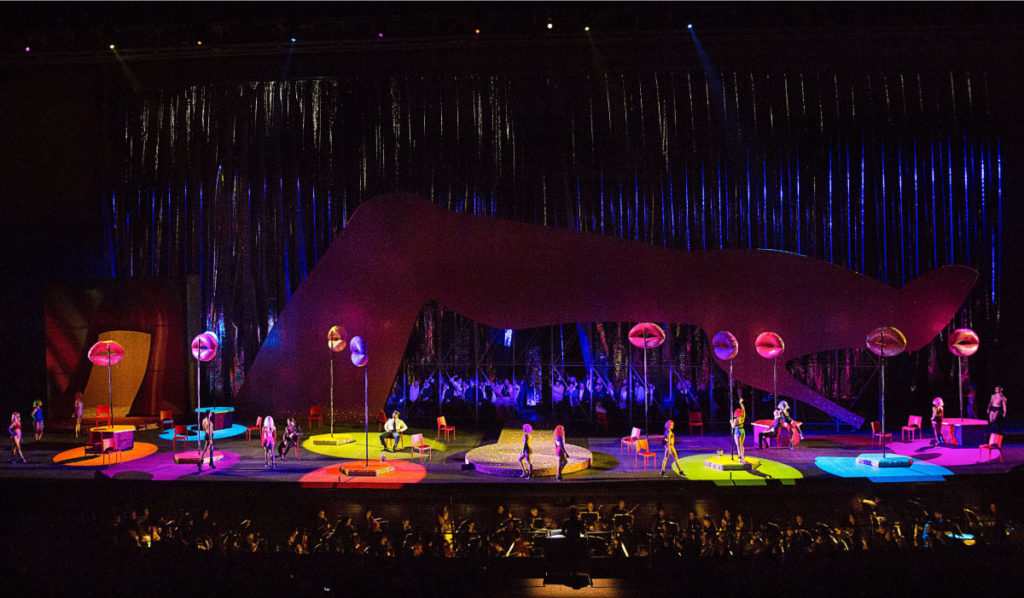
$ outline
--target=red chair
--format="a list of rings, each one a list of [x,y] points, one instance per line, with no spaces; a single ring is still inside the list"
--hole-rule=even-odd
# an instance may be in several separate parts
[[[389,420],[384,410],[381,410],[378,415],[378,432],[381,432],[384,424]]]
[[[174,427],[173,415],[172,411],[168,410],[160,410],[159,415],[162,430],[165,430],[169,427]]]
[[[175,425],[172,437],[172,450],[175,450],[175,444],[176,440],[182,440],[184,445],[188,439],[187,429],[186,425],[181,425]]]
[[[595,413],[596,417],[595,422],[595,430],[603,427],[606,434],[608,432],[609,424],[607,413],[606,411],[596,411]]]
[[[247,441],[251,441],[251,436],[252,432],[256,432],[258,437],[260,435],[260,431],[262,426],[262,416],[259,416],[256,421],[255,425],[251,427],[246,427],[246,437]]]
[[[455,439],[455,426],[448,426],[446,423],[446,418],[443,416],[437,418],[437,439],[439,442],[441,433],[444,432],[447,443],[449,440],[449,431],[451,434],[451,438]]]
[[[703,432],[702,413],[698,411],[699,412],[689,412],[689,434],[693,434],[694,428],[699,428],[701,436],[703,436]]]
[[[425,450],[428,454],[428,459],[429,461],[432,455],[431,450],[431,446],[425,443],[422,433],[412,434],[411,441],[411,448],[419,452],[420,461]]]
[[[637,440],[639,439],[641,433],[641,429],[633,426],[630,436],[621,438],[620,443],[620,453],[623,453],[623,447],[625,447],[628,453],[631,446],[635,449]]]
[[[916,433],[917,437],[921,439],[922,416],[909,415],[908,419],[908,423],[901,428],[901,439],[905,442],[908,431],[912,442]]]
[[[311,406],[309,412],[308,424],[309,428],[312,428],[312,421],[316,420],[318,423],[318,429],[322,424],[322,407],[318,406]]]
[[[649,441],[645,438],[641,438],[636,441],[635,467],[638,463],[639,457],[644,457],[644,468],[646,471],[648,458],[656,458],[656,453],[649,450]]]
[[[886,439],[891,442],[892,438],[892,434],[888,432],[883,434],[881,424],[882,423],[878,421],[871,422],[872,434],[872,446],[874,446],[875,438],[879,438],[879,447],[886,443]]]
[[[96,405],[96,421],[95,425],[99,427],[101,418],[106,418],[108,426],[112,425],[112,417],[109,405]]]
[[[1001,463],[1003,462],[1002,447],[1003,435],[994,433],[990,433],[988,444],[979,445],[979,462],[981,457],[981,450],[988,450],[988,457],[986,462],[990,462],[991,458],[992,450],[999,450],[999,459]]]

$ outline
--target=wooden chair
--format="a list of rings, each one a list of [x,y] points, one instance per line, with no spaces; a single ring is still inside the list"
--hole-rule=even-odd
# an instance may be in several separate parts
[[[886,442],[886,439],[891,442],[892,438],[892,434],[888,431],[883,434],[880,420],[871,422],[872,436],[872,446],[874,446],[875,438],[879,438],[879,446],[883,446]]]
[[[631,446],[635,449],[637,440],[639,439],[641,433],[641,429],[637,427],[633,427],[630,436],[621,438],[620,443],[620,453],[622,453],[625,446],[627,454]]]
[[[262,416],[258,416],[255,425],[250,427],[246,427],[246,440],[251,442],[251,433],[256,432],[257,437],[259,437],[262,424]]]
[[[446,423],[446,418],[443,416],[437,418],[437,439],[439,442],[441,433],[444,432],[445,437],[447,443],[449,440],[449,431],[451,434],[451,438],[455,439],[455,426],[448,426]]]
[[[308,422],[308,426],[311,430],[312,426],[312,423],[315,419],[318,423],[318,429],[322,424],[322,406],[311,406],[309,412]]]
[[[108,426],[112,425],[112,417],[110,407],[109,405],[96,405],[96,421],[95,425],[100,426],[101,419],[106,418],[107,422],[106,425]]]
[[[641,438],[636,441],[635,467],[637,466],[639,458],[641,455],[644,459],[644,468],[646,471],[648,458],[656,458],[656,453],[650,450],[649,449],[649,441],[645,438]]]
[[[188,439],[187,429],[186,425],[182,424],[180,425],[175,425],[174,430],[172,436],[172,450],[175,450],[176,444],[174,443],[178,440],[182,440],[184,445]]]
[[[169,410],[160,410],[159,415],[161,426],[161,430],[165,430],[169,427],[174,427],[173,412]]]
[[[411,441],[411,448],[419,452],[420,461],[422,458],[424,450],[428,453],[428,459],[429,461],[432,455],[431,450],[431,446],[426,443],[423,439],[423,433],[412,434]]]
[[[378,415],[378,433],[382,432],[383,425],[387,422],[388,418],[384,410],[381,410]]]
[[[1003,435],[994,433],[991,433],[989,437],[989,442],[986,444],[979,445],[979,462],[981,457],[981,450],[988,450],[988,457],[986,462],[990,462],[991,458],[992,450],[999,450],[999,459],[1001,463],[1003,462],[1002,447]]]
[[[908,420],[908,424],[901,427],[901,439],[906,442],[906,437],[909,431],[911,441],[913,441],[916,432],[918,438],[921,438],[922,416],[909,415]]]
[[[703,432],[702,413],[698,411],[696,412],[689,412],[689,434],[693,435],[694,428],[700,428],[700,435],[703,436]]]

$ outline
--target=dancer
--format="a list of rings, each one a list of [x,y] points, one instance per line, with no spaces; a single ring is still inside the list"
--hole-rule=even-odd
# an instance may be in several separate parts
[[[74,415],[76,423],[75,430],[75,437],[78,438],[80,434],[81,427],[84,411],[84,406],[83,393],[80,391],[75,394],[74,409]]]
[[[203,459],[208,449],[209,451],[209,464],[212,469],[216,469],[214,462],[214,448],[213,444],[214,434],[214,427],[212,421],[212,413],[207,410],[201,422],[202,431],[205,436],[202,449],[199,453],[198,471],[201,472]]]
[[[565,443],[565,431],[563,425],[557,425],[554,431],[555,452],[558,459],[558,464],[556,477],[557,481],[562,479],[562,471],[568,460],[568,454]]]
[[[1002,423],[1006,416],[1007,403],[1007,399],[1003,393],[1003,388],[996,385],[994,394],[991,397],[987,408],[987,412],[990,430],[998,434],[1002,435]]]
[[[33,403],[33,410],[31,414],[33,420],[34,432],[34,439],[36,442],[40,441],[43,435],[44,425],[42,408],[43,402],[37,399]]]
[[[745,431],[744,426],[746,413],[742,397],[739,397],[739,408],[735,409],[733,417],[730,421],[733,437],[740,463],[745,461],[744,447],[745,439]]]
[[[932,443],[932,445],[944,446],[944,440],[942,434],[944,407],[943,401],[941,397],[935,397],[933,401],[931,420],[935,437]]]
[[[262,436],[262,443],[265,453],[265,467],[276,469],[274,450],[277,432],[272,416],[268,415],[263,419]]]
[[[520,477],[528,477],[532,478],[533,470],[532,459],[531,461],[532,450],[530,446],[530,436],[533,430],[531,424],[523,424],[523,447],[519,459],[522,470]],[[524,459],[529,466],[529,471],[524,463]]]
[[[665,470],[670,455],[673,457],[679,477],[684,477],[678,455],[675,447],[674,424],[673,420],[666,420],[663,439],[665,452],[660,473],[661,477],[666,477]]]
[[[11,418],[11,422],[8,429],[12,445],[12,454],[11,463],[15,463],[15,456],[19,457],[22,463],[27,463],[27,460],[24,458],[21,447],[22,434],[20,412],[13,412]]]
[[[288,417],[286,421],[286,429],[283,435],[282,443],[278,450],[278,456],[284,460],[290,449],[295,448],[295,452],[297,459],[299,454],[297,448],[302,431],[298,426],[294,418]]]

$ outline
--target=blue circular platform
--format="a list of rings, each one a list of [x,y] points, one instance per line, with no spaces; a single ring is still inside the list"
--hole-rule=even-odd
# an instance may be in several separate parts
[[[237,436],[245,434],[246,427],[238,424],[234,424],[229,428],[215,430],[213,436],[215,440]],[[197,440],[196,425],[192,424],[187,427],[187,440],[192,441]],[[173,429],[167,429],[158,436],[162,439],[169,440],[173,437]],[[197,438],[201,440],[206,436],[201,431]]]

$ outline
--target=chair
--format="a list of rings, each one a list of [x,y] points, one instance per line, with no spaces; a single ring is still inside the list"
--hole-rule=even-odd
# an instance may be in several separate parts
[[[641,429],[637,427],[633,427],[630,436],[621,438],[620,443],[620,453],[623,453],[623,447],[625,447],[628,453],[631,446],[635,449],[636,443],[639,438],[641,433]]]
[[[703,436],[703,432],[702,413],[698,411],[696,412],[689,412],[689,432],[692,436],[694,428],[699,428],[701,436]]]
[[[387,422],[388,418],[385,411],[381,410],[378,415],[378,432],[381,432],[384,424]]]
[[[318,429],[322,424],[322,406],[311,406],[309,411],[308,424],[309,428],[312,428],[312,421],[316,420],[318,423]]]
[[[168,410],[160,410],[159,415],[162,430],[166,429],[174,426],[173,415],[172,411]]]
[[[1002,447],[1003,435],[994,433],[990,433],[988,444],[979,445],[979,462],[981,457],[981,450],[988,450],[988,457],[986,462],[990,462],[991,458],[992,450],[999,450],[999,459],[1001,463],[1003,462]]]
[[[108,426],[112,425],[112,417],[110,407],[109,405],[96,405],[96,421],[95,425],[99,427],[101,418],[106,418]]]
[[[875,438],[879,438],[879,446],[884,446],[888,437],[888,441],[892,441],[892,434],[889,432],[882,433],[881,422],[877,421],[871,422],[872,434],[872,446],[874,446]]]
[[[911,441],[914,441],[915,431],[919,439],[921,436],[922,416],[909,415],[908,419],[908,423],[901,428],[901,439],[905,442],[907,433],[909,432]]]
[[[117,446],[115,438],[103,438],[101,442],[102,446],[101,450],[102,454],[102,463],[108,463],[115,458],[117,462],[121,462],[121,451]]]
[[[443,431],[446,438],[446,442],[450,441],[449,440],[449,431],[451,434],[451,438],[455,440],[455,427],[447,425],[445,416],[437,417],[437,432],[438,434],[437,438],[439,442],[440,436]]]
[[[176,440],[182,440],[183,444],[187,442],[188,438],[187,429],[186,425],[183,424],[179,425],[175,425],[174,430],[172,436],[172,450],[175,450],[175,444]]]
[[[609,424],[607,413],[608,412],[599,410],[595,412],[596,417],[595,422],[595,430],[603,427],[606,434],[608,432]]]
[[[656,453],[649,450],[649,441],[645,438],[641,438],[636,441],[635,467],[638,463],[638,459],[642,456],[644,459],[644,468],[646,471],[648,458],[656,458]]]
[[[251,436],[252,432],[256,432],[258,437],[262,426],[262,416],[258,416],[255,425],[250,427],[246,427],[246,437],[247,441],[251,441]]]
[[[425,450],[428,454],[428,459],[429,461],[432,455],[431,450],[431,446],[424,442],[422,433],[412,434],[411,441],[411,448],[419,452],[420,461],[422,459],[423,453]]]

